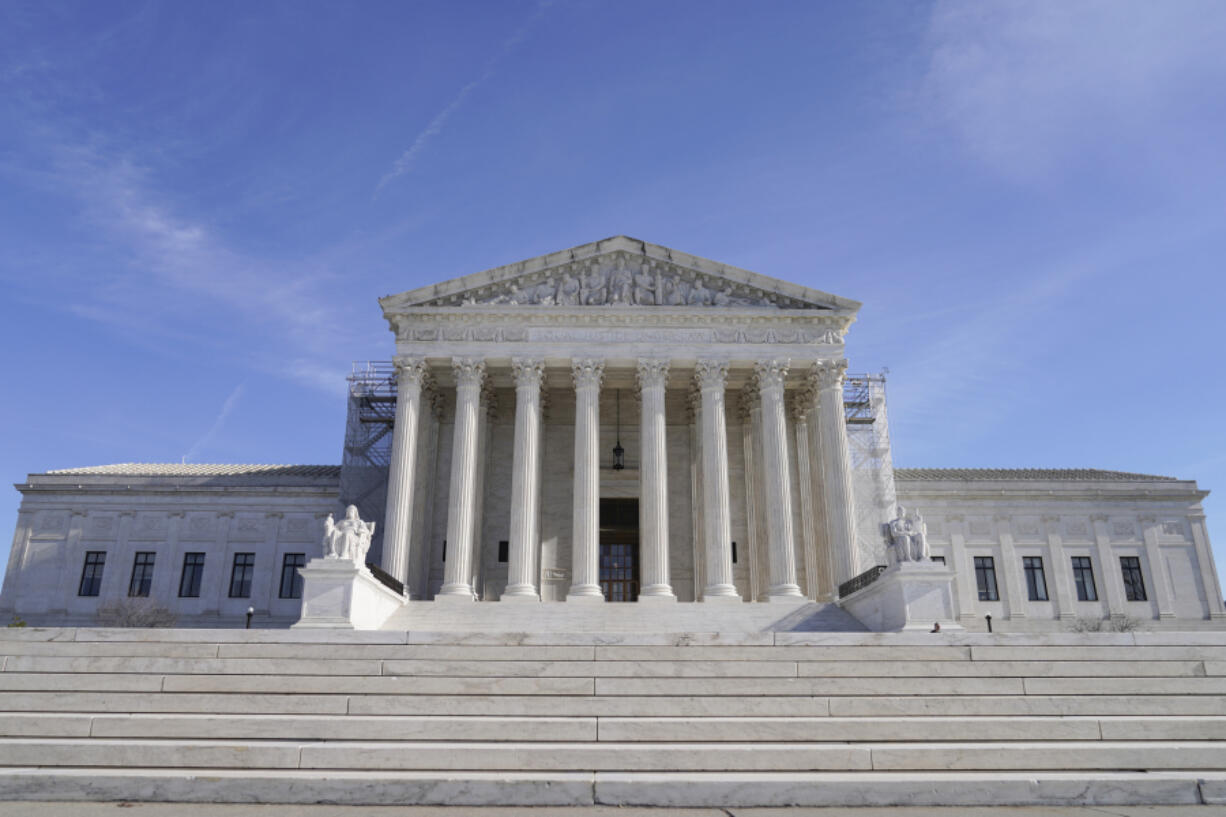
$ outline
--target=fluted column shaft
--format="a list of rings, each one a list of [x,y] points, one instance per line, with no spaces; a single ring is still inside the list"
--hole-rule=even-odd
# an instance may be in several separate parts
[[[675,601],[676,597],[671,586],[669,566],[669,530],[665,395],[669,364],[663,360],[639,360],[637,372],[641,395],[641,463],[640,467],[641,489],[640,511],[641,517],[641,581],[640,600],[659,599]]]
[[[382,569],[409,587],[408,569],[414,512],[414,502],[418,440],[420,431],[422,388],[429,371],[421,358],[396,358],[395,363],[397,374],[397,399],[391,457],[389,468],[382,560]]]
[[[575,442],[574,453],[572,584],[568,593],[568,600],[604,601],[599,581],[599,395],[604,367],[603,360],[585,359],[571,362],[576,392]]]
[[[822,360],[815,363],[812,380],[818,395],[819,430],[825,504],[830,546],[835,574],[833,583],[835,587],[858,574],[858,563],[855,527],[854,502],[843,396],[843,383],[847,366],[847,360]]]
[[[516,407],[513,461],[508,574],[508,584],[502,598],[540,600],[536,582],[536,554],[538,539],[540,482],[541,386],[544,374],[544,361],[516,358],[512,362],[516,391]]]
[[[437,595],[473,599],[472,562],[475,531],[478,476],[478,428],[482,385],[485,377],[485,362],[479,359],[462,358],[453,361],[456,383],[456,403],[447,530],[447,558],[444,573],[444,583]]]
[[[706,573],[705,602],[740,599],[732,580],[731,535],[725,407],[725,389],[728,366],[726,362],[705,360],[697,362],[696,375],[702,394],[702,441],[704,504],[707,516],[705,553]]]
[[[762,419],[761,405],[755,381],[752,380],[741,389],[739,405],[742,434],[743,466],[746,515],[746,537],[739,554],[741,563],[747,563],[749,599],[757,601],[766,599],[763,575],[767,560],[762,556],[766,541],[762,482],[761,477],[761,441]]]
[[[763,411],[763,471],[766,502],[766,524],[769,555],[769,597],[773,600],[803,599],[796,581],[794,529],[791,496],[790,468],[784,397],[784,381],[789,365],[787,359],[756,362],[755,371]]]
[[[801,526],[801,541],[806,582],[806,596],[810,599],[817,599],[817,569],[816,519],[813,504],[813,486],[807,416],[811,399],[807,394],[800,394],[793,400],[792,411],[795,431]]]

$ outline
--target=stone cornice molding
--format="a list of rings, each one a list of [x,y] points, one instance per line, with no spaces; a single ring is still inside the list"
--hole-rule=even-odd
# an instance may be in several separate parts
[[[539,358],[523,358],[517,357],[512,359],[512,374],[514,382],[517,388],[525,387],[539,389],[544,379],[545,367],[544,360]]]
[[[605,362],[601,359],[586,358],[572,360],[572,375],[574,383],[576,389],[585,388],[600,388],[603,378]]]
[[[637,362],[636,371],[636,379],[639,389],[654,387],[666,387],[670,366],[670,360],[663,359],[639,358]]]
[[[715,389],[723,391],[725,387],[730,362],[723,360],[701,359],[696,362],[694,373],[695,379],[702,390]]]
[[[825,359],[814,362],[813,371],[810,376],[811,381],[817,390],[842,389],[848,365],[847,359]]]
[[[385,315],[423,306],[492,303],[543,310],[568,306],[599,308],[606,305],[624,309],[681,305],[718,308],[741,305],[774,310],[801,309],[855,313],[860,306],[858,302],[624,236],[619,236],[477,273],[381,299]]]
[[[772,359],[754,362],[754,378],[760,390],[768,388],[776,388],[781,389],[790,366],[790,360],[784,359]]]
[[[1109,519],[1109,515],[1101,513],[1096,513],[1091,515],[1091,521],[1096,522],[1107,522]]]
[[[485,381],[486,365],[484,359],[474,358],[456,358],[451,362],[456,381],[458,386],[470,385],[480,388]]]

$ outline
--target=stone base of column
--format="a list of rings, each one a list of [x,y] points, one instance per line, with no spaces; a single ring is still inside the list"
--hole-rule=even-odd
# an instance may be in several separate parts
[[[897,564],[884,571],[877,580],[840,601],[839,605],[870,629],[877,632],[931,630],[934,623],[940,623],[942,630],[963,630],[952,594],[953,572],[940,563],[926,561]]]
[[[303,578],[302,610],[299,621],[291,626],[300,629],[324,628],[329,629],[378,629],[406,600],[375,579],[367,569],[349,560],[316,558],[299,570]]]
[[[767,600],[771,603],[788,603],[795,604],[808,602],[808,600],[800,591],[798,585],[785,585],[780,587],[771,589]]]
[[[730,604],[739,604],[744,601],[733,585],[713,585],[704,589],[701,603]]]
[[[657,604],[663,603],[666,604],[677,603],[677,598],[668,585],[647,586],[640,591],[637,599],[638,603]]]
[[[539,594],[530,589],[526,591],[508,589],[500,596],[499,601],[515,604],[539,604],[541,600]]]
[[[570,588],[566,599],[567,603],[601,604],[605,602],[603,592],[599,585],[575,585]]]
[[[445,585],[435,594],[434,601],[446,604],[450,603],[461,604],[475,603],[476,599],[471,587],[464,585]]]

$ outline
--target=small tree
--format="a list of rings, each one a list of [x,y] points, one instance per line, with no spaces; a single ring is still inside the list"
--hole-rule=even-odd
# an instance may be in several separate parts
[[[150,600],[124,599],[100,607],[96,614],[99,625],[106,627],[174,627],[177,617],[169,609]]]

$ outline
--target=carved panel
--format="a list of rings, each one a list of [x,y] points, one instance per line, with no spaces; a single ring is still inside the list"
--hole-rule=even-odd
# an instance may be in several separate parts
[[[99,516],[91,515],[89,519],[89,531],[91,536],[105,537],[109,537],[113,535],[116,527],[116,520],[114,516],[108,515]]]
[[[1111,524],[1111,532],[1113,537],[1127,538],[1131,538],[1136,534],[1133,522],[1120,521],[1116,521]]]
[[[1070,520],[1065,527],[1066,535],[1070,537],[1085,538],[1089,537],[1088,524],[1083,520]]]
[[[989,520],[982,518],[973,518],[969,521],[968,528],[970,534],[978,536],[990,536],[992,532],[992,525]]]
[[[143,512],[138,514],[132,530],[132,536],[136,538],[159,538],[165,536],[167,528],[167,515],[159,512]]]
[[[35,528],[35,533],[54,534],[59,534],[66,533],[68,528],[69,514],[65,511],[45,511],[39,514]]]

